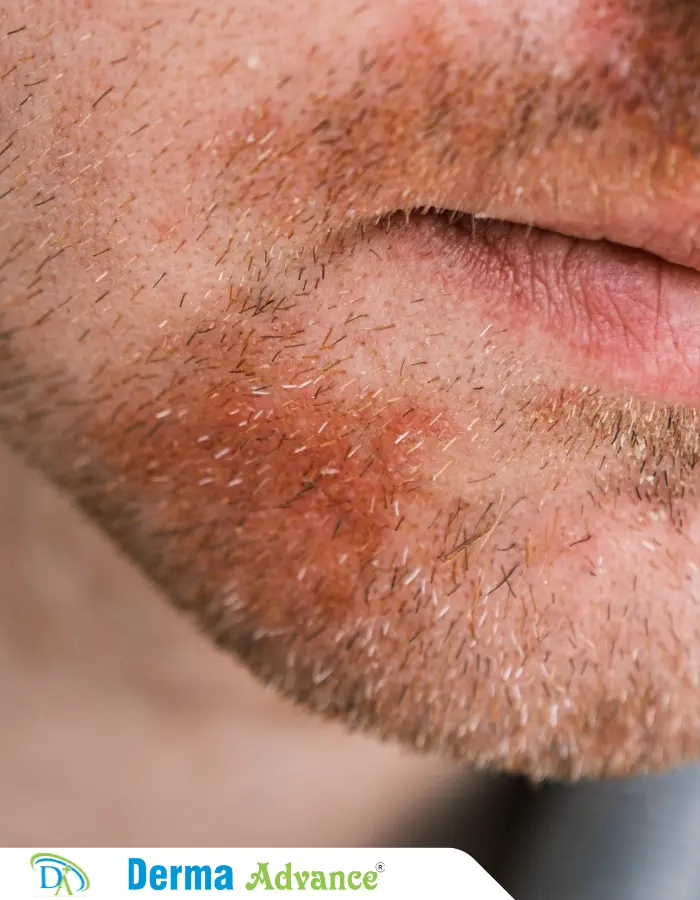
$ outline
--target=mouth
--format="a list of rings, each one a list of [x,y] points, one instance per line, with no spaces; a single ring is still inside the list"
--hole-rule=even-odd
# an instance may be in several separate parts
[[[537,333],[552,338],[547,351],[576,380],[647,401],[696,405],[700,399],[700,272],[672,259],[693,256],[681,251],[682,242],[660,234],[649,245],[664,249],[665,256],[641,246],[582,235],[595,233],[595,229],[565,225],[560,229],[547,228],[449,210],[431,210],[407,214],[421,238],[416,250],[425,256],[425,247],[440,261],[439,276],[446,291],[456,297],[484,298],[488,321],[520,335],[523,342]]]

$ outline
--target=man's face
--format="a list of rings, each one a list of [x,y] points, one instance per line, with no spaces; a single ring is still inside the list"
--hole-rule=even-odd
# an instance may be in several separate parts
[[[628,772],[671,765],[700,751],[700,524],[698,492],[700,353],[700,124],[700,22],[694,2],[402,0],[206,0],[15,3],[5,6],[0,46],[1,174],[0,416],[6,438],[68,490],[196,623],[278,689],[354,726],[468,760],[542,775]]]

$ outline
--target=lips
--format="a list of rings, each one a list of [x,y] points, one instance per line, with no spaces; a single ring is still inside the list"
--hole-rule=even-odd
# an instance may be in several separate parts
[[[551,355],[569,367],[576,379],[649,401],[696,404],[700,396],[700,272],[643,249],[605,240],[593,240],[516,223],[470,216],[443,214],[414,217],[415,224],[443,264],[441,271],[446,289],[455,296],[488,298],[486,315],[503,326],[526,336],[538,330],[552,337]],[[672,245],[671,237],[657,234],[654,244],[667,248]],[[688,257],[688,251],[677,240],[676,255]],[[588,225],[588,233],[596,233],[596,226]]]
[[[483,765],[498,764],[539,775],[624,772],[696,756],[700,745],[698,652],[700,625],[696,275],[671,263],[700,268],[692,227],[700,222],[698,30],[685,4],[640,3],[630,15],[578,22],[572,4],[550,3],[546,14],[511,4],[411,4],[410,15],[396,16],[395,4],[371,4],[347,18],[330,4],[299,27],[293,4],[277,4],[274,30],[263,15],[258,41],[248,10],[167,16],[146,34],[127,7],[89,21],[90,41],[52,12],[37,30],[12,36],[19,69],[3,82],[17,131],[8,148],[4,278],[11,291],[3,304],[5,421],[11,440],[42,464],[207,633],[280,691],[351,724]],[[449,223],[443,215],[409,216],[408,228],[374,228],[377,217],[426,204],[489,216]]]

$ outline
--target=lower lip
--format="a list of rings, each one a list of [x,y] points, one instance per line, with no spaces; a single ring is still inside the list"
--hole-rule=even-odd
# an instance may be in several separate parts
[[[448,290],[456,296],[480,294],[497,299],[489,304],[488,315],[507,326],[516,323],[526,339],[531,329],[551,335],[568,367],[576,367],[578,377],[597,380],[602,387],[631,394],[638,399],[669,403],[697,403],[700,393],[700,274],[640,250],[600,241],[588,241],[510,223],[464,217],[451,225],[446,217],[426,216],[416,223],[443,264],[439,270]]]

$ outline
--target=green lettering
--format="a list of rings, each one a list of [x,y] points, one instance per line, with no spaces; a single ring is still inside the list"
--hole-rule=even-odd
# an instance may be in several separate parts
[[[339,889],[340,890],[345,890],[345,876],[344,872],[340,871],[335,871],[330,873],[330,889],[333,890]],[[336,887],[336,880],[340,881],[339,887]]]
[[[352,890],[359,890],[362,886],[362,873],[359,871],[351,871],[348,876],[348,887]],[[357,883],[354,883],[356,877],[357,879]]]
[[[292,890],[291,875],[291,862],[288,862],[285,866],[284,870],[278,872],[275,877],[275,884],[278,889],[285,889]]]
[[[368,890],[372,890],[376,889],[377,885],[377,871],[369,871],[365,873],[363,879],[363,883],[364,887]]]
[[[311,890],[327,890],[326,882],[324,873],[319,871],[311,871]]]
[[[269,862],[267,862],[258,864],[258,870],[251,875],[251,880],[246,883],[246,890],[252,890],[263,884],[266,890],[274,890],[274,887],[270,879],[269,872]]]
[[[308,871],[299,872],[295,870],[294,876],[300,890],[306,890],[306,884],[309,880],[310,874]]]
[[[73,892],[71,888],[67,877],[70,870],[68,866],[65,866],[63,869],[59,879],[58,885],[56,890],[54,896],[58,896],[62,888],[65,888],[67,894],[72,896]]]
[[[227,865],[219,865],[215,870],[216,877],[214,883],[215,890],[233,890],[233,874],[231,866]]]

